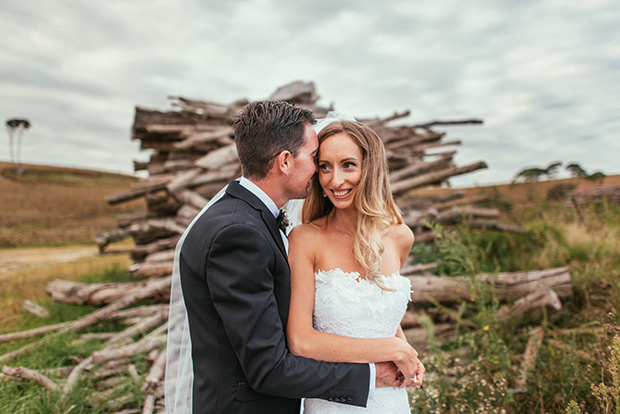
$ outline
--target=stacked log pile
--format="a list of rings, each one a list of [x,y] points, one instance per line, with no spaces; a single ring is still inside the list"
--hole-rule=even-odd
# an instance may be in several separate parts
[[[168,300],[175,245],[187,226],[204,205],[228,182],[241,174],[231,127],[234,117],[247,102],[239,101],[228,106],[176,97],[170,97],[177,110],[164,112],[137,107],[132,136],[140,141],[141,148],[152,152],[149,162],[135,162],[135,171],[145,171],[149,176],[126,192],[106,196],[108,203],[116,204],[142,197],[146,200],[148,210],[121,214],[117,217],[118,230],[96,236],[101,253],[110,252],[109,244],[131,236],[136,246],[128,251],[135,262],[130,269],[139,281],[127,283],[85,284],[54,280],[46,289],[55,301],[104,307],[78,321],[0,336],[0,342],[37,336],[46,333],[67,331],[76,332],[101,320],[123,318],[130,325],[124,332],[105,334],[106,346],[71,368],[67,378],[57,387],[44,380],[39,383],[56,392],[70,392],[82,373],[90,371],[89,379],[113,390],[119,377],[133,372],[128,356],[138,352],[147,352],[152,366],[144,386],[147,398],[139,403],[142,408],[122,412],[151,412],[163,409],[163,386],[165,330],[167,317],[165,304]],[[443,151],[444,147],[459,145],[460,141],[444,141],[446,133],[435,131],[435,126],[481,124],[481,120],[436,121],[422,124],[391,126],[391,122],[409,115],[407,111],[387,117],[359,120],[375,130],[385,143],[390,167],[392,188],[406,223],[413,229],[417,242],[431,241],[434,235],[423,226],[426,221],[450,225],[467,219],[472,226],[517,231],[522,229],[498,222],[499,210],[492,208],[483,208],[475,205],[485,200],[484,196],[465,197],[463,192],[455,191],[443,197],[416,199],[407,196],[410,191],[430,186],[448,185],[451,177],[487,168],[483,161],[463,166],[454,165],[455,151]],[[561,308],[561,300],[572,295],[569,268],[498,275],[495,281],[498,297],[505,302],[515,302],[501,309],[502,318],[517,314],[533,314],[543,309],[551,313]],[[442,302],[447,304],[469,299],[467,279],[434,276],[431,272],[437,264],[419,265],[408,263],[401,272],[411,279],[414,303]],[[324,117],[332,108],[319,107],[313,84],[297,82],[278,89],[270,99],[285,100],[314,111],[317,118]],[[420,326],[418,314],[411,309],[403,322],[407,335],[417,345],[424,340],[425,332]],[[104,393],[91,401],[93,405],[107,404],[109,411],[135,402],[108,399]],[[453,326],[450,321],[436,316],[437,331],[449,333]],[[140,306],[134,311],[122,309],[144,299],[149,299],[165,305]],[[29,349],[25,348],[0,357],[0,361],[6,361]],[[18,376],[17,372],[8,367],[4,376]],[[133,343],[132,338],[144,334],[139,341]],[[478,279],[485,280],[488,275],[479,275]]]

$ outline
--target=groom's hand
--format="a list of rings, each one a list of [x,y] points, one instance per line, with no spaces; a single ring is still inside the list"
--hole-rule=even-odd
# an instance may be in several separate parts
[[[403,379],[402,375],[394,363],[390,362],[382,362],[378,363],[375,363],[376,375],[376,388],[387,387],[399,387],[402,383]]]

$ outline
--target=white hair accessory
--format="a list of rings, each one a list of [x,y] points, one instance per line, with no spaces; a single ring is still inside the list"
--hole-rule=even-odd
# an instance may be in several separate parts
[[[344,121],[351,121],[356,122],[355,118],[349,115],[340,113],[336,111],[330,111],[325,118],[318,119],[314,127],[315,131],[317,134],[324,128],[333,122]]]

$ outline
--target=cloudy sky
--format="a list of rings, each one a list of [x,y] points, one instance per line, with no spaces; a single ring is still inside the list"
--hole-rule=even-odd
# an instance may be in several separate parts
[[[132,160],[147,158],[129,136],[136,105],[169,110],[168,95],[178,95],[226,104],[242,98],[257,100],[267,98],[277,87],[295,80],[314,81],[321,99],[319,103],[359,117],[386,116],[396,111],[410,110],[409,124],[438,119],[482,118],[484,126],[447,128],[448,137],[464,142],[458,149],[457,165],[484,160],[490,169],[453,179],[454,186],[508,182],[523,167],[548,165],[551,161],[578,162],[589,172],[620,173],[620,3],[616,0],[565,1],[561,0],[459,1],[428,0],[404,1],[391,0],[311,1],[259,0],[231,1],[193,0],[162,1],[0,0],[0,118],[28,117],[33,127],[23,136],[22,162],[82,167],[132,173]],[[8,134],[0,142],[0,160],[10,160]]]

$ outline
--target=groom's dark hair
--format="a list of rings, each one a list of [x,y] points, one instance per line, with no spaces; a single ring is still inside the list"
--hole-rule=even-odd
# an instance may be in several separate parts
[[[276,156],[284,150],[289,150],[296,157],[300,148],[304,143],[304,136],[306,125],[312,125],[315,121],[312,111],[296,107],[286,102],[280,101],[260,101],[249,103],[237,117],[233,125],[236,145],[244,176],[260,179],[265,177],[268,173]]]

